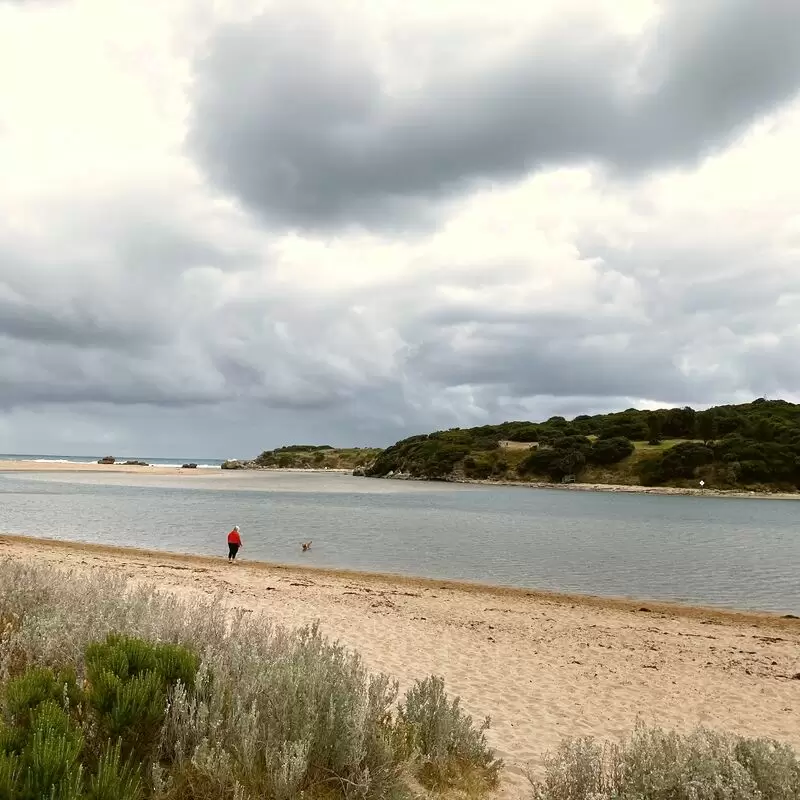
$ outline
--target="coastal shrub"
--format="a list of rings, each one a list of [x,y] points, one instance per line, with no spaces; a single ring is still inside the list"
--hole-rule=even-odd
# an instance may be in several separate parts
[[[552,480],[557,481],[568,475],[578,475],[585,468],[587,461],[587,455],[591,450],[592,445],[589,439],[580,436],[574,437],[570,436],[556,439],[551,446],[534,450],[520,462],[516,470],[520,476],[546,476]]]
[[[714,451],[708,446],[695,442],[683,442],[672,447],[657,456],[642,460],[639,465],[639,472],[642,482],[649,485],[657,485],[672,480],[686,480],[696,477],[698,468],[711,464],[714,460]]]
[[[636,441],[642,441],[648,439],[650,435],[650,427],[646,419],[641,416],[640,412],[636,412],[636,416],[614,420],[608,423],[599,430],[598,434],[600,439],[611,439],[624,438]]]
[[[31,668],[20,676],[7,682],[3,694],[3,714],[14,721],[14,728],[28,730],[32,724],[32,716],[38,707],[46,702],[75,707],[80,703],[82,696],[73,669],[67,669],[56,673],[47,668]]]
[[[88,784],[84,796],[85,800],[139,800],[143,795],[143,787],[139,770],[130,760],[123,760],[121,754],[121,743],[117,742],[114,746],[108,743],[99,759],[96,772],[89,777]]]
[[[62,774],[71,780],[75,763],[82,769],[81,800],[152,800],[255,800],[262,797],[289,800],[408,798],[413,794],[411,772],[458,781],[457,766],[488,784],[493,757],[483,739],[483,728],[473,726],[440,684],[431,684],[437,702],[419,702],[413,691],[399,703],[406,716],[397,711],[398,685],[386,676],[370,674],[358,655],[325,638],[316,625],[293,631],[272,625],[267,619],[229,607],[224,598],[199,595],[182,600],[151,587],[137,586],[108,573],[72,575],[47,566],[22,566],[10,561],[0,564],[0,614],[13,614],[16,626],[0,638],[0,682],[11,689],[21,709],[41,701],[67,714],[72,730],[83,737],[78,762],[69,759]],[[19,747],[0,763],[0,799],[18,795],[2,793],[3,781],[16,781],[21,773]],[[417,731],[438,731],[443,709],[448,709],[454,733],[447,748]],[[56,741],[58,752],[71,753],[66,743]],[[50,674],[26,671],[50,665]],[[13,678],[22,661],[29,666]]]
[[[109,635],[105,642],[89,644],[85,658],[88,683],[87,702],[95,712],[101,732],[112,741],[120,742],[125,754],[134,754],[139,758],[145,758],[155,746],[166,712],[168,699],[178,685],[192,691],[200,661],[196,654],[181,646],[168,644],[155,644],[131,637]]]
[[[423,680],[418,680],[408,691],[398,708],[395,734],[406,755],[418,758],[418,776],[422,784],[430,788],[457,788],[478,782],[487,790],[496,787],[502,765],[487,745],[485,733],[490,724],[489,718],[476,728],[471,718],[460,708],[459,698],[451,699],[446,695],[443,678],[432,676]]]
[[[471,456],[464,459],[463,468],[465,477],[475,480],[484,480],[489,478],[495,473],[496,467],[496,463],[486,459],[477,460]]]
[[[731,734],[722,734],[701,728],[685,735],[639,724],[630,738],[619,744],[601,744],[590,737],[565,740],[556,751],[545,758],[544,777],[532,779],[532,800],[705,800],[796,800],[800,795],[800,760],[790,747],[767,739],[751,739]]]
[[[402,762],[392,745],[391,707],[397,697],[397,686],[384,676],[369,676],[358,655],[326,640],[315,625],[295,632],[274,628],[261,628],[242,618],[236,625],[237,641],[248,641],[246,648],[232,642],[209,653],[207,667],[213,674],[213,682],[202,678],[194,699],[178,690],[168,714],[164,752],[181,764],[193,781],[213,782],[221,776],[227,785],[241,784],[260,797],[289,798],[314,787],[359,787],[363,797],[381,797],[399,784]],[[208,742],[235,742],[235,747],[221,750]]]
[[[9,800],[36,800],[50,797],[77,800],[81,799],[82,769],[79,759],[83,744],[83,738],[77,728],[71,724],[67,712],[48,699],[31,711],[30,727],[10,731],[4,726],[2,752]]]
[[[599,439],[593,443],[588,453],[587,458],[590,463],[598,465],[608,465],[615,464],[630,456],[634,451],[635,448],[633,443],[630,439],[623,437],[612,437],[614,438]]]
[[[540,448],[529,453],[518,465],[517,471],[520,476],[526,477],[532,475],[548,475],[550,468],[556,457],[556,452],[549,448]]]
[[[141,783],[136,768],[120,758],[119,744],[105,743],[98,761],[85,745],[84,728],[92,723],[81,714],[81,692],[72,673],[66,672],[59,675],[48,669],[34,668],[19,677],[7,682],[3,691],[0,727],[0,798],[11,800],[38,800],[45,797],[67,800],[137,800],[141,795]]]

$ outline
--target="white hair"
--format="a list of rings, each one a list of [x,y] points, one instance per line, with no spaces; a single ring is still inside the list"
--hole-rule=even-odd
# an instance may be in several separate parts
[[[234,530],[238,532],[239,530],[239,526],[237,525],[238,526],[234,526]]]

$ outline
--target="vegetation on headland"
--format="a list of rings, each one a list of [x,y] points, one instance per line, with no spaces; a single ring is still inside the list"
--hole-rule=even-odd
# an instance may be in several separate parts
[[[498,786],[503,766],[486,742],[485,725],[475,725],[437,676],[416,681],[402,697],[389,676],[368,673],[358,655],[324,638],[315,626],[290,631],[212,599],[183,600],[107,573],[72,575],[47,566],[28,566],[6,561],[0,569],[0,796],[6,800],[286,800],[481,798]],[[684,735],[639,726],[628,740],[603,745],[592,738],[567,739],[545,759],[543,772],[531,775],[531,800],[719,800],[794,800],[800,796],[800,760],[791,748],[778,742],[701,730]]]
[[[324,638],[315,626],[293,631],[274,627],[266,620],[227,608],[221,599],[188,601],[105,574],[75,576],[49,567],[28,567],[5,561],[0,568],[0,798],[15,800],[251,800],[258,798],[322,800],[431,797],[453,791],[476,798],[496,787],[501,765],[485,741],[485,725],[475,725],[437,676],[418,681],[402,696],[389,676],[368,674],[359,656]]]
[[[596,484],[697,487],[701,479],[708,488],[795,491],[800,487],[800,406],[780,400],[759,399],[749,404],[719,406],[700,412],[688,407],[647,411],[632,409],[610,414],[578,416],[571,420],[556,416],[540,423],[514,422],[411,436],[384,450],[362,473],[369,477],[406,477],[433,480],[470,480],[540,482],[574,481]]]
[[[370,465],[382,451],[380,448],[335,448],[328,445],[291,445],[265,451],[251,461],[229,460],[222,465],[222,469],[308,469],[353,470]]]

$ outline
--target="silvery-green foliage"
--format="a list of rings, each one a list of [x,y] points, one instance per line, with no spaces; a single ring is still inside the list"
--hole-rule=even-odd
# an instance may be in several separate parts
[[[487,719],[479,726],[475,726],[471,717],[461,709],[459,698],[448,698],[442,677],[431,676],[423,680],[416,681],[406,694],[398,708],[397,736],[409,755],[416,755],[422,764],[421,777],[426,784],[441,787],[458,784],[466,769],[473,770],[473,778],[481,780],[490,788],[496,785],[502,764],[487,745],[485,731],[489,729],[491,720]]]
[[[545,760],[545,776],[533,781],[532,800],[692,800],[797,800],[800,796],[800,761],[790,747],[765,739],[750,739],[700,728],[686,735],[646,727],[639,724],[630,738],[619,744],[600,744],[591,738],[567,739]]]
[[[158,741],[157,763],[142,766],[142,778],[151,796],[170,800],[186,797],[244,800],[263,797],[288,800],[310,790],[366,800],[405,796],[408,760],[417,755],[401,740],[392,711],[398,696],[397,684],[384,675],[369,675],[358,655],[323,637],[316,625],[292,631],[226,606],[222,597],[191,596],[183,600],[154,586],[132,583],[115,573],[77,572],[6,562],[0,565],[0,681],[38,664],[73,669],[80,679],[87,676],[86,647],[114,632],[151,641],[181,644],[201,657],[193,688],[178,684],[171,689]],[[450,743],[443,749],[415,735],[411,749],[423,747],[425,764],[439,772],[452,771],[454,746],[462,765],[468,752],[480,755],[481,766],[494,761],[479,728],[470,734],[471,720],[446,698],[438,681],[421,693],[418,685],[404,703],[406,708],[416,708],[414,726],[436,731],[437,741]],[[90,742],[98,739],[96,724],[89,720],[86,732]]]
[[[0,566],[0,619],[9,622],[0,643],[0,678],[35,664],[73,667],[80,678],[86,676],[85,652],[88,645],[114,633],[188,646],[201,657],[193,691],[179,684],[170,692],[164,723],[158,738],[158,764],[143,768],[143,781],[155,797],[199,796],[237,800],[265,797],[288,800],[310,787],[352,798],[391,798],[403,793],[404,757],[394,745],[392,707],[397,697],[397,685],[384,675],[369,675],[359,656],[326,639],[315,625],[294,632],[271,624],[269,620],[226,608],[222,600],[197,597],[181,600],[154,587],[133,584],[112,574],[76,573],[6,562]]]

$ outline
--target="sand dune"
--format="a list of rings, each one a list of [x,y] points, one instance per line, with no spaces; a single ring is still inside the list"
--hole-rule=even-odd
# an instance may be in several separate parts
[[[223,559],[179,556],[0,536],[2,557],[44,562],[77,570],[114,569],[135,580],[152,581],[180,593],[225,591],[231,606],[265,611],[280,624],[299,625],[319,620],[326,633],[361,652],[370,668],[391,673],[404,684],[430,673],[440,674],[474,717],[492,716],[491,741],[507,763],[501,795],[510,799],[526,795],[525,769],[540,767],[542,754],[566,735],[620,736],[628,733],[638,718],[683,729],[700,723],[747,734],[771,736],[800,746],[800,620],[690,608],[479,587],[443,582],[241,563],[231,566]]]

